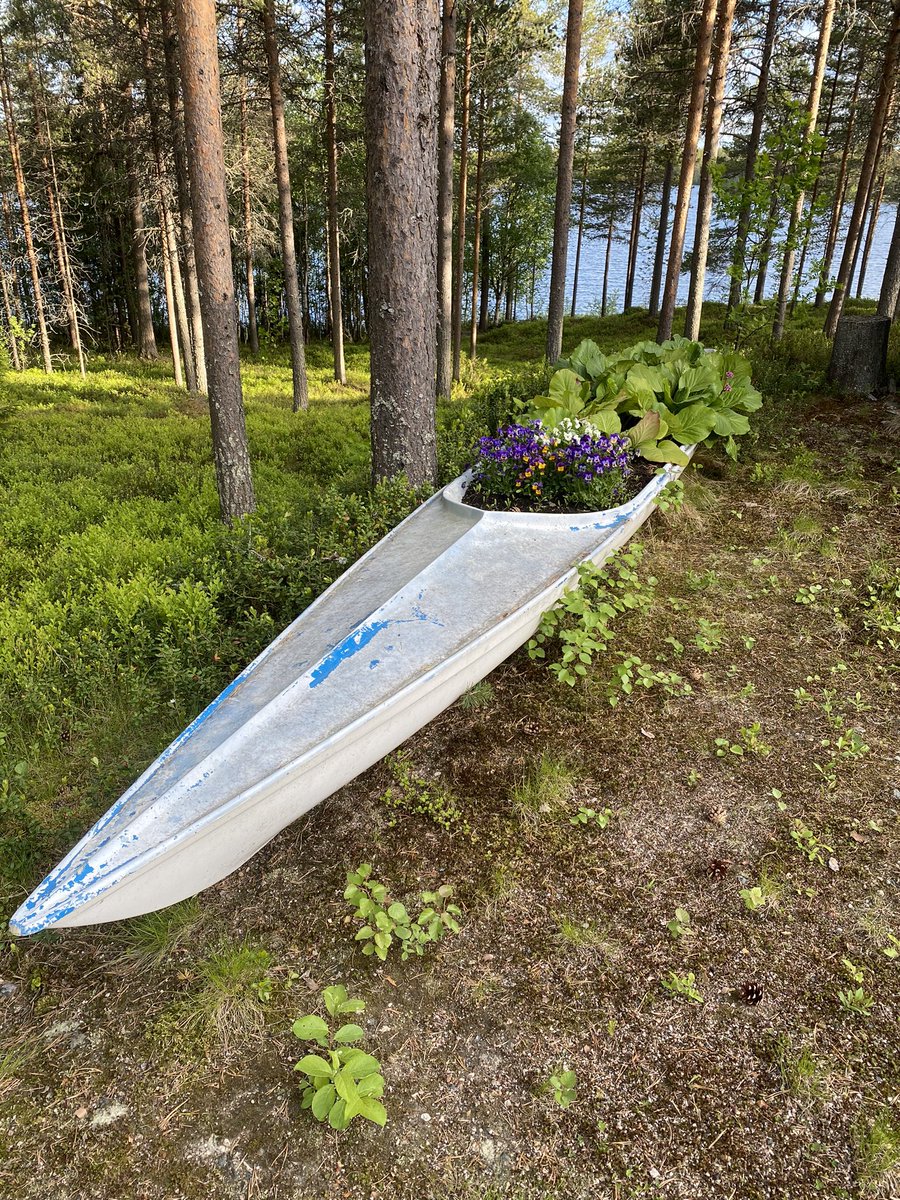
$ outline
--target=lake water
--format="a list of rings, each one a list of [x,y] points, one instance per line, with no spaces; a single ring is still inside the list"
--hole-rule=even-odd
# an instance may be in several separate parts
[[[606,243],[605,235],[598,235],[585,231],[582,247],[577,298],[577,314],[586,315],[600,311]],[[896,216],[896,204],[882,204],[877,221],[876,232],[867,266],[862,296],[877,300]],[[659,202],[644,208],[634,291],[634,304],[640,308],[648,305],[659,215]],[[627,265],[628,217],[615,232],[610,261],[608,295],[611,302],[610,311],[622,311]],[[713,300],[726,300],[730,281],[726,275],[708,270],[703,298]],[[565,312],[569,313],[577,240],[577,227],[573,226],[569,237]],[[535,297],[535,313],[546,315],[549,279],[549,271],[538,281]],[[698,188],[693,189],[686,236],[686,254],[692,248]],[[777,289],[781,258],[770,262],[766,291],[767,296],[773,295]],[[677,301],[681,305],[687,301],[690,275],[683,273],[680,277]],[[808,266],[812,267],[822,252],[824,233],[811,245]],[[815,278],[808,273],[800,295],[810,299],[815,289]],[[843,247],[840,239],[831,269],[837,272]],[[520,301],[517,314],[520,318],[528,316],[528,303]],[[840,231],[846,230],[852,206],[846,206]],[[855,280],[851,294],[855,296]]]

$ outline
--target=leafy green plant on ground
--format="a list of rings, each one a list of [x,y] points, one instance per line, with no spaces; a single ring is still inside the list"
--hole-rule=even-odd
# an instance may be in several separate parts
[[[695,975],[692,971],[682,975],[672,970],[668,976],[661,981],[663,988],[672,995],[685,999],[691,1002],[700,1004],[704,1003],[704,998],[698,989]]]
[[[577,1074],[574,1070],[560,1067],[551,1074],[542,1086],[541,1091],[545,1094],[551,1094],[559,1107],[565,1109],[577,1100]]]
[[[396,783],[385,791],[382,798],[385,804],[429,819],[449,833],[460,833],[475,841],[476,837],[454,794],[439,782],[427,780],[416,772],[410,755],[405,751],[398,751],[386,761]]]
[[[387,1114],[381,1099],[384,1093],[384,1082],[379,1061],[356,1046],[366,1036],[362,1027],[354,1023],[341,1023],[334,1031],[328,1022],[313,1013],[295,1020],[291,1031],[300,1041],[313,1041],[328,1057],[313,1053],[304,1055],[293,1068],[307,1078],[302,1090],[301,1108],[310,1110],[319,1122],[327,1121],[337,1132],[347,1128],[357,1115],[380,1126],[385,1126]],[[364,1012],[365,1001],[349,998],[345,986],[339,985],[323,989],[323,998],[329,1018],[338,1020],[345,1015]]]
[[[371,864],[362,864],[354,871],[348,872],[344,897],[354,909],[353,916],[364,924],[356,935],[356,940],[364,942],[363,954],[376,956],[384,962],[395,940],[400,944],[403,962],[413,955],[422,956],[429,944],[439,942],[447,934],[459,933],[458,917],[462,914],[460,908],[451,902],[454,890],[451,885],[443,885],[436,889],[423,891],[419,896],[424,907],[413,918],[404,904],[391,898],[385,885],[371,878]]]

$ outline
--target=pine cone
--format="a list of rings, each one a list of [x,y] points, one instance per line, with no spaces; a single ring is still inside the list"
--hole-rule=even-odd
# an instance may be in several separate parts
[[[763,987],[758,983],[751,981],[745,981],[738,989],[738,997],[745,1005],[756,1005],[763,999]]]
[[[710,880],[715,881],[720,881],[727,875],[730,865],[730,860],[719,858],[712,858],[707,866],[707,875]]]
[[[720,805],[713,805],[707,809],[706,815],[708,820],[713,824],[721,827],[726,824],[728,814],[726,809]]]

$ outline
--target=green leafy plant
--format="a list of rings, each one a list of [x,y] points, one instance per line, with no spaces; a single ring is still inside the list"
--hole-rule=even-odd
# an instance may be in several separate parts
[[[429,944],[438,942],[448,933],[459,933],[460,908],[451,902],[454,890],[451,885],[443,885],[436,890],[423,891],[419,896],[424,907],[414,918],[401,901],[391,900],[385,885],[371,878],[371,864],[362,864],[354,871],[348,872],[344,897],[354,909],[353,917],[364,923],[356,935],[356,940],[364,942],[363,954],[376,956],[384,962],[396,940],[400,945],[403,962],[413,955],[421,956]]]
[[[681,448],[717,437],[724,438],[728,454],[736,455],[735,437],[749,432],[748,414],[759,409],[762,399],[751,383],[749,363],[738,353],[706,353],[702,344],[678,337],[661,344],[646,341],[608,358],[592,340],[582,341],[567,359],[559,361],[546,395],[537,397],[525,409],[551,429],[567,419],[585,418],[605,433],[625,433],[637,454],[653,462],[686,464],[687,459]]]
[[[552,1094],[555,1101],[564,1110],[577,1100],[577,1075],[574,1070],[560,1068],[550,1075],[543,1086],[542,1091]]]
[[[356,1046],[366,1036],[362,1027],[354,1023],[341,1023],[333,1032],[330,1024],[314,1013],[295,1020],[291,1030],[299,1040],[314,1042],[327,1055],[305,1054],[293,1068],[307,1078],[302,1090],[301,1108],[312,1110],[313,1117],[339,1131],[345,1129],[357,1115],[380,1126],[386,1125],[387,1113],[381,1101],[384,1091],[384,1082],[379,1061]],[[365,1011],[365,1001],[349,998],[345,986],[338,985],[323,989],[323,999],[329,1016],[333,1019]]]
[[[610,807],[599,811],[589,807],[580,806],[577,813],[568,819],[572,825],[584,825],[595,824],[602,829],[606,829],[613,815],[613,811]]]
[[[673,917],[667,924],[668,931],[675,941],[680,941],[686,937],[694,936],[695,931],[691,924],[691,919],[688,911],[678,906]]]
[[[718,623],[701,617],[698,621],[698,631],[694,639],[697,647],[706,654],[712,654],[721,649],[724,637],[724,632]]]
[[[704,998],[697,988],[694,972],[688,972],[683,975],[673,971],[661,982],[663,988],[671,994],[685,999],[691,1002],[700,1004],[704,1003]]]
[[[685,498],[685,490],[683,480],[679,478],[669,482],[656,496],[655,505],[663,513],[677,512],[683,507]]]
[[[745,907],[748,911],[755,912],[766,906],[767,900],[762,890],[759,886],[755,886],[748,889],[742,889],[739,893]]]
[[[875,1003],[874,997],[862,986],[853,987],[838,992],[838,1000],[842,1008],[855,1015],[865,1017],[870,1015]]]
[[[824,865],[827,856],[833,854],[833,848],[820,841],[817,835],[799,819],[794,819],[790,834],[791,839],[798,850],[811,862]]]
[[[383,802],[388,806],[426,817],[449,833],[460,833],[474,841],[476,837],[455,796],[439,782],[428,780],[416,772],[410,755],[405,751],[398,751],[388,759],[388,765],[395,782],[382,796]]]

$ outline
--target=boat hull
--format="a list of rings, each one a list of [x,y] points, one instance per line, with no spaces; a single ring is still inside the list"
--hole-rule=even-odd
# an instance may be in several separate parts
[[[191,896],[229,875],[289,824],[393,750],[495,668],[534,634],[542,615],[577,578],[578,564],[589,559],[601,564],[633,535],[651,512],[659,493],[681,470],[670,465],[626,505],[600,513],[565,516],[484,512],[461,503],[467,477],[461,477],[429,500],[358,561],[273,642],[139,778],[13,915],[11,929],[22,936],[42,929],[108,922],[152,911]]]

